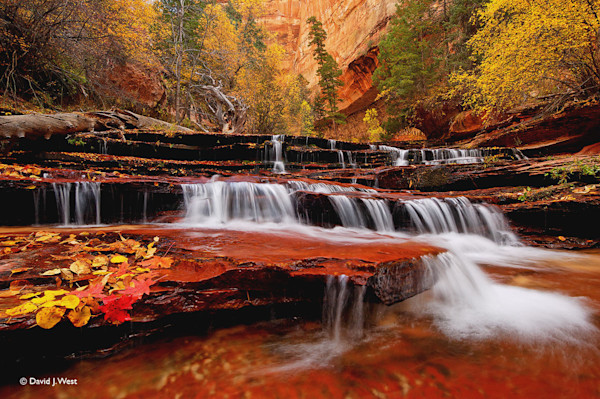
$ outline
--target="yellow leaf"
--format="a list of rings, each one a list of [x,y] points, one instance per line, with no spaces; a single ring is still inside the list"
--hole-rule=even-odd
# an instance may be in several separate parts
[[[0,243],[1,246],[13,246],[17,244],[17,241],[5,241]]]
[[[116,255],[112,257],[110,261],[112,263],[122,263],[128,260],[127,259],[125,256],[120,255]]]
[[[68,314],[68,318],[72,323],[76,327],[81,327],[85,325],[89,322],[91,315],[91,311],[88,306],[84,306],[81,310],[71,310]]]
[[[44,303],[40,305],[40,308],[45,308],[57,306],[61,306],[61,301],[55,300],[51,300],[49,301]]]
[[[29,186],[25,187],[25,189],[32,190],[38,188],[34,185]]]
[[[6,314],[9,316],[16,316],[26,314],[35,311],[37,308],[37,306],[31,302],[26,302],[16,307],[6,310]]]
[[[80,299],[75,295],[67,295],[60,300],[60,305],[63,306],[68,309],[74,309],[79,305],[80,301]]]
[[[117,279],[121,280],[127,277],[132,276],[134,275],[131,273],[126,273],[122,275],[117,277]]]
[[[105,275],[109,274],[109,272],[104,270],[100,270],[96,271],[93,271],[92,274],[95,275]]]
[[[70,293],[69,292],[69,291],[62,289],[58,289],[60,290],[48,290],[44,291],[44,295],[47,296],[52,296],[54,297],[66,294]]]
[[[557,238],[561,241],[566,241],[566,238],[563,236],[558,236]]]
[[[22,267],[24,268],[19,268],[13,269],[11,270],[11,274],[15,274],[24,272],[31,269],[31,267]]]
[[[37,325],[45,329],[50,329],[56,325],[62,318],[66,310],[67,309],[55,307],[51,307],[49,308],[45,308],[40,310],[36,315],[36,319]]]
[[[153,247],[150,247],[150,244],[147,253],[144,257],[144,259],[148,259],[154,256],[155,252],[156,252],[157,248]]]
[[[137,272],[141,273],[150,272],[150,269],[148,268],[137,267],[135,270]]]
[[[40,295],[40,292],[34,292],[36,293],[31,293],[25,294],[19,297],[19,299],[26,300],[26,299],[30,299],[39,295]]]

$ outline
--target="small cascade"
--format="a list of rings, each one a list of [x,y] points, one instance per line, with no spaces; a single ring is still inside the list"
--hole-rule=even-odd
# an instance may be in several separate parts
[[[511,230],[506,220],[500,211],[488,205],[478,204],[473,204],[467,199],[463,197],[457,198],[447,198],[442,200],[437,198],[429,198],[406,201],[401,203],[407,211],[411,222],[419,234],[431,234],[452,233],[475,234],[487,237],[499,244],[512,245],[518,244],[519,240]]]
[[[348,161],[348,162],[351,167],[351,168],[355,169],[357,168],[357,164],[355,154],[352,153],[352,151],[345,151]]]
[[[329,139],[328,141],[329,147],[331,150],[335,150],[336,148],[337,141],[334,139]]]
[[[280,174],[286,173],[284,160],[283,159],[283,142],[285,138],[285,135],[273,135],[272,140],[273,150],[271,156],[271,160],[273,163],[273,172],[278,173],[282,173]]]
[[[90,223],[101,224],[101,184],[96,182],[78,182],[72,183],[68,182],[66,183],[52,183],[53,190],[55,194],[58,214],[60,223],[64,225],[69,225],[73,223],[76,225],[82,225]],[[72,212],[71,192],[73,186],[75,187],[74,194],[74,212]]]
[[[341,150],[337,150],[338,159],[338,163],[340,164],[342,168],[345,168],[344,154]]]
[[[358,207],[358,203],[351,198],[341,195],[334,195],[329,197],[329,199],[333,207],[340,219],[344,227],[353,228],[366,228],[367,226],[363,211]]]
[[[107,155],[108,153],[108,146],[107,139],[103,138],[101,138],[100,141],[100,154]]]
[[[286,182],[291,188],[297,191],[309,191],[317,193],[322,193],[329,194],[333,193],[350,192],[355,192],[376,193],[376,190],[365,188],[358,188],[351,186],[342,186],[333,184],[321,183],[309,183],[302,181],[291,180]]]
[[[182,184],[186,209],[186,221],[192,223],[226,223],[233,220],[243,220],[261,223],[272,222],[279,223],[296,221],[296,216],[290,193],[286,186],[278,184],[263,184],[244,182],[224,182],[216,181],[211,183],[201,184]]]
[[[392,215],[386,201],[382,200],[363,198],[361,200],[365,206],[367,210],[370,217],[374,224],[375,230],[381,232],[390,232],[394,231],[394,224]]]
[[[394,147],[384,145],[380,145],[379,150],[385,151],[389,153],[392,159],[392,164],[395,166],[409,166],[408,154],[409,156],[409,150],[405,150]]]
[[[553,293],[495,283],[474,263],[465,258],[449,252],[432,257],[428,256],[423,258],[425,264],[435,278],[436,282],[432,289],[433,298],[424,311],[434,316],[434,322],[448,335],[457,339],[483,339],[503,333],[521,340],[539,340],[569,342],[577,342],[576,336],[596,331],[590,319],[590,312],[580,299]]]
[[[366,289],[364,286],[356,286],[352,291],[348,285],[348,277],[344,275],[339,276],[328,276],[324,295],[323,308],[323,328],[333,342],[338,343],[345,338],[361,338],[364,334],[365,315],[364,306],[364,297]]]

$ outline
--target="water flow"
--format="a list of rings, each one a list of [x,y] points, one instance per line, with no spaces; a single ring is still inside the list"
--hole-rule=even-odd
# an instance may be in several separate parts
[[[73,222],[76,225],[93,224],[101,224],[101,184],[97,182],[79,182],[69,183],[52,183],[52,185],[56,200],[59,222],[64,225],[69,225]],[[74,192],[74,209],[72,210],[71,194],[73,185],[75,187]]]
[[[379,150],[388,152],[392,159],[392,164],[395,166],[409,166],[408,154],[409,156],[409,150],[400,149],[392,146],[380,145],[378,148]]]
[[[276,184],[261,184],[245,182],[224,182],[217,181],[205,184],[182,184],[185,205],[187,210],[186,221],[192,223],[204,223],[208,222],[225,223],[234,220],[242,220],[260,223],[272,222],[277,223],[293,222],[297,221],[295,210],[289,190],[284,185]]]
[[[364,286],[356,286],[352,292],[348,285],[348,277],[344,275],[339,276],[328,276],[327,279],[323,303],[323,330],[334,343],[340,343],[346,338],[361,338],[364,333],[365,314],[364,307],[364,297],[366,289]]]
[[[286,172],[285,168],[285,164],[283,158],[283,142],[286,136],[282,135],[273,135],[272,137],[273,151],[272,156],[273,168],[273,172],[278,173],[284,173]]]
[[[338,159],[338,163],[340,164],[342,168],[345,168],[344,154],[341,150],[337,150]]]
[[[515,245],[519,243],[518,237],[512,232],[503,214],[498,210],[488,205],[480,204],[473,204],[465,197],[440,199],[436,198],[427,198],[400,202],[406,210],[411,222],[419,234],[434,234],[451,233],[476,234],[489,238],[498,244],[509,245]]]
[[[434,316],[436,324],[449,336],[458,339],[483,339],[503,334],[522,341],[532,341],[579,342],[581,337],[597,331],[590,320],[591,314],[580,299],[568,297],[563,295],[495,283],[473,262],[450,253],[446,253],[433,257],[424,257],[424,263],[438,279],[432,290],[433,299],[420,309]]]
[[[333,139],[329,139],[328,141],[329,147],[331,150],[335,150],[337,142],[337,141]]]

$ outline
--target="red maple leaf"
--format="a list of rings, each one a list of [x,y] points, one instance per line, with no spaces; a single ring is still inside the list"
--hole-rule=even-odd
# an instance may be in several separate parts
[[[89,296],[100,299],[102,299],[106,297],[107,296],[102,293],[104,286],[101,284],[90,284],[87,288],[81,291],[74,291],[73,294],[80,298],[85,298]]]
[[[104,320],[114,324],[120,324],[131,319],[130,314],[126,310],[132,309],[132,304],[137,300],[130,295],[126,295],[120,296],[112,295],[103,299],[104,305],[100,306],[99,310],[105,313]]]
[[[152,286],[156,281],[149,278],[139,278],[133,281],[134,285],[120,291],[124,295],[130,295],[136,300],[141,298],[144,294],[149,295],[150,291],[150,286]]]

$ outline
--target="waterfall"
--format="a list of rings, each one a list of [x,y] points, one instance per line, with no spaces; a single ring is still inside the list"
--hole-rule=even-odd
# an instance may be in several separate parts
[[[319,193],[324,193],[329,194],[333,193],[350,192],[355,192],[376,193],[376,190],[365,188],[358,188],[351,186],[342,186],[333,184],[321,183],[309,183],[302,181],[291,180],[286,182],[292,189],[296,190],[309,191]]]
[[[457,339],[471,338],[482,339],[503,333],[524,340],[530,339],[552,341],[575,342],[578,334],[595,332],[589,311],[580,299],[553,293],[495,283],[474,263],[463,257],[459,257],[450,252],[434,256],[423,257],[426,266],[435,277],[436,282],[432,288],[433,300],[425,306],[424,311],[433,315],[435,323],[448,335]]]
[[[333,139],[329,139],[328,141],[329,147],[329,149],[334,150],[335,150],[337,142],[337,141]]]
[[[361,200],[365,206],[372,221],[373,221],[375,229],[380,232],[389,232],[394,231],[394,224],[392,215],[386,201],[382,200],[373,199],[361,198]]]
[[[395,166],[408,166],[409,164],[408,160],[409,150],[400,149],[392,146],[380,145],[379,150],[385,151],[389,153],[392,159],[392,164]]]
[[[348,150],[349,151],[345,151],[346,154],[348,159],[348,162],[352,168],[356,169],[357,167],[356,158],[352,152]]]
[[[352,198],[341,195],[334,195],[329,197],[329,199],[333,207],[340,219],[344,227],[353,228],[365,228],[367,227],[365,218],[363,213],[356,202]]]
[[[340,164],[342,168],[345,168],[344,154],[341,150],[337,150],[338,159],[338,163]]]
[[[241,220],[259,223],[306,223],[305,219],[298,214],[296,203],[296,192],[303,191],[325,194],[343,226],[348,228],[371,229],[380,232],[393,232],[398,230],[414,231],[418,234],[440,234],[449,233],[481,235],[501,245],[520,245],[518,237],[513,233],[502,213],[494,207],[484,204],[474,204],[464,197],[439,199],[435,198],[426,198],[413,200],[400,200],[395,203],[394,212],[397,217],[396,222],[391,211],[391,204],[385,199],[363,197],[366,194],[372,194],[374,190],[320,183],[309,183],[302,181],[289,181],[285,184],[273,184],[246,182],[233,182],[215,181],[205,184],[182,184],[186,212],[185,221],[191,223],[225,223],[236,220]],[[350,196],[345,194],[363,192],[363,196]]]
[[[52,185],[56,200],[59,222],[64,225],[70,225],[72,221],[72,216],[74,216],[74,225],[82,225],[88,223],[101,224],[101,184],[97,182],[78,182],[72,183],[68,182],[66,183],[52,183]],[[71,192],[73,185],[75,186],[74,199],[74,212],[72,212]]]
[[[362,337],[364,333],[365,314],[364,307],[364,297],[366,289],[364,286],[360,286],[354,287],[354,290],[349,289],[347,276],[342,275],[340,276],[328,276],[327,279],[323,303],[323,329],[334,343],[339,343],[346,336],[356,339]]]
[[[280,223],[296,221],[296,214],[289,191],[284,185],[276,184],[263,184],[244,182],[223,182],[218,181],[205,184],[186,184],[182,185],[187,212],[186,217],[187,222],[198,223],[209,222],[224,223],[234,220],[243,220],[261,223],[270,222]]]
[[[519,242],[518,238],[511,230],[506,220],[500,211],[488,205],[478,204],[473,204],[467,199],[463,197],[457,198],[447,198],[442,200],[437,198],[429,198],[406,201],[401,202],[407,212],[411,222],[419,234],[461,233],[482,235],[491,239],[499,244],[515,245]]]
[[[273,172],[278,173],[286,173],[284,160],[283,159],[283,142],[285,138],[285,135],[273,135],[272,138],[273,151],[272,153],[271,160],[273,163]]]

